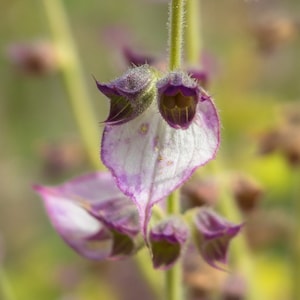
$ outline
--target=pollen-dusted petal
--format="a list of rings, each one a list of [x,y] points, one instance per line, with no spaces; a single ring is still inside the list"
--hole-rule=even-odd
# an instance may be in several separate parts
[[[189,234],[189,230],[187,226],[183,220],[178,217],[174,216],[162,221],[154,226],[150,231],[149,238],[150,243],[153,257],[152,257],[154,268],[164,269],[164,270],[168,269],[177,261],[181,254],[184,246]]]
[[[188,128],[184,130],[172,128],[162,118],[155,103],[148,108],[143,115],[121,126],[106,126],[103,134],[101,156],[104,163],[112,172],[120,189],[135,202],[139,210],[142,227],[145,235],[146,226],[150,216],[151,208],[154,204],[165,197],[189,178],[196,168],[214,158],[219,145],[219,119],[214,104],[209,96],[198,103],[195,118]]]
[[[111,106],[109,115],[105,123],[112,125],[119,125],[127,122],[135,118],[144,112],[151,104],[155,97],[155,81],[154,71],[147,65],[141,66],[129,69],[128,71],[119,78],[109,83],[101,83],[97,81],[96,82],[98,89],[106,96],[110,99]]]
[[[53,226],[62,238],[81,255],[90,259],[94,259],[98,260],[110,258],[115,259],[133,253],[137,247],[134,241],[134,237],[139,233],[139,227],[134,227],[135,231],[130,231],[133,226],[130,219],[132,215],[137,216],[137,212],[135,207],[130,200],[124,196],[116,186],[110,173],[103,173],[99,172],[82,176],[74,179],[59,186],[55,187],[35,186],[34,188],[40,195],[43,198],[47,212]],[[94,215],[94,208],[97,207],[97,212],[103,214],[108,220],[112,216],[123,216],[113,228],[108,223]],[[119,246],[116,252],[116,245],[119,245],[120,236],[122,236],[122,247]],[[130,246],[130,252],[124,245],[124,239]],[[119,229],[129,228],[126,232]],[[119,222],[123,225],[118,227]]]
[[[241,231],[242,224],[237,225],[230,222],[220,216],[211,209],[207,208],[200,208],[196,210],[194,218],[194,224],[196,243],[199,249],[200,253],[206,262],[212,266],[218,268],[216,263],[221,263],[226,264],[229,245],[231,240]]]

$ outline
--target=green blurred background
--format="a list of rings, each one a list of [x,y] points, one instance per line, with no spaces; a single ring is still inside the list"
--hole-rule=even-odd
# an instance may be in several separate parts
[[[4,300],[42,300],[131,299],[154,299],[155,295],[142,276],[132,259],[123,262],[95,263],[87,261],[78,256],[64,244],[51,227],[40,200],[31,189],[33,183],[53,184],[91,169],[83,149],[60,72],[39,76],[22,72],[9,60],[8,47],[12,44],[52,38],[42,2],[37,0],[1,0],[0,7],[0,129],[0,254],[3,270],[3,284],[13,292],[13,298]],[[296,0],[274,1],[268,0],[252,1],[232,0],[220,1],[202,0],[202,24],[204,47],[213,62],[213,76],[209,91],[213,95],[222,120],[222,143],[220,153],[226,170],[243,172],[255,178],[265,190],[258,210],[262,216],[256,232],[268,232],[261,240],[252,243],[253,261],[255,265],[255,286],[261,296],[258,300],[295,299],[291,297],[294,277],[291,268],[293,262],[290,257],[289,236],[290,228],[300,221],[291,217],[295,210],[293,205],[295,196],[300,201],[300,183],[297,168],[291,167],[279,152],[265,157],[257,155],[260,135],[266,130],[276,126],[281,115],[281,108],[288,103],[299,103],[300,86],[299,82],[300,70],[300,2]],[[99,1],[65,0],[64,4],[68,14],[83,69],[83,75],[98,122],[104,120],[108,110],[108,102],[97,90],[91,74],[101,81],[107,81],[120,75],[127,67],[122,58],[122,40],[138,52],[150,54],[165,59],[167,52],[167,6],[166,2],[139,0],[121,0]],[[268,44],[260,26],[270,15],[272,20],[283,19],[296,24],[289,33]],[[99,124],[99,137],[94,137],[100,141],[101,127]]]

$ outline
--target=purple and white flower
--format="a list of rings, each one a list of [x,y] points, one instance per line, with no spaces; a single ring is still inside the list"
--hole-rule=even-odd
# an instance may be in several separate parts
[[[107,259],[116,259],[133,254],[139,249],[141,240],[138,236],[140,231],[138,215],[136,208],[130,199],[123,195],[116,186],[110,173],[103,173],[99,172],[81,176],[58,186],[52,187],[41,186],[39,185],[34,186],[35,191],[42,197],[49,217],[53,226],[66,243],[83,256],[90,259],[100,260]]]
[[[187,180],[198,167],[203,165],[215,157],[219,144],[219,133],[220,127],[218,115],[214,104],[210,96],[192,79],[185,73],[177,71],[170,73],[158,81],[156,74],[151,73],[146,80],[140,80],[137,75],[148,66],[142,66],[132,69],[119,79],[104,85],[98,83],[98,88],[111,100],[112,112],[115,100],[108,91],[114,91],[112,95],[121,94],[123,103],[131,103],[133,107],[144,107],[135,113],[129,114],[117,120],[123,110],[119,107],[120,113],[114,112],[115,117],[109,116],[102,139],[101,154],[102,161],[112,173],[120,190],[134,201],[139,211],[142,229],[146,237],[147,226],[151,213],[151,208],[154,204],[163,199]],[[130,97],[133,90],[136,97]],[[146,96],[146,102],[142,99]]]

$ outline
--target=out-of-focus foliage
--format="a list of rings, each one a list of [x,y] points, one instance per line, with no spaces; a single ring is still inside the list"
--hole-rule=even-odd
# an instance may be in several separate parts
[[[0,234],[3,239],[0,251],[1,263],[16,300],[41,299],[45,300],[126,299],[154,299],[133,261],[117,263],[95,263],[84,260],[76,255],[61,241],[48,222],[42,204],[32,191],[31,184],[38,182],[53,184],[91,169],[83,152],[79,135],[71,113],[60,73],[53,73],[42,76],[32,76],[23,73],[10,63],[7,53],[10,44],[51,38],[42,2],[37,0],[2,0],[0,4],[0,138]],[[295,197],[300,197],[300,188],[297,196],[296,168],[290,166],[281,153],[272,153],[267,156],[258,155],[260,137],[269,129],[279,125],[283,107],[288,103],[299,103],[300,97],[300,34],[299,1],[244,0],[213,1],[202,0],[203,31],[205,48],[212,58],[215,71],[209,91],[215,99],[222,121],[222,140],[220,156],[227,171],[239,171],[250,175],[263,185],[264,191],[258,210],[261,216],[249,216],[249,227],[252,217],[260,218],[261,226],[254,233],[249,230],[250,245],[254,254],[255,274],[254,283],[263,300],[291,299],[292,282],[291,263],[288,259],[290,248],[287,236],[294,224],[289,217],[294,213],[293,204]],[[108,101],[97,92],[91,73],[103,81],[116,77],[127,68],[121,52],[123,46],[129,46],[162,57],[167,55],[167,36],[166,21],[168,16],[166,3],[138,0],[118,0],[102,1],[64,0],[83,67],[83,74],[99,121],[103,121],[108,113]],[[277,36],[274,27],[266,30],[263,24],[267,18],[295,23],[294,31]],[[268,48],[260,44],[268,41]]]

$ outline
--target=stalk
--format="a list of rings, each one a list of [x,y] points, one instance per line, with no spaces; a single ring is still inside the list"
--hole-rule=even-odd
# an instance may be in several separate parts
[[[170,16],[169,25],[169,71],[180,69],[181,65],[182,55],[183,33],[184,13],[184,8],[185,0],[172,0],[169,7],[169,18]],[[170,270],[166,271],[165,276],[165,300],[179,300],[183,299],[182,274],[182,267],[180,263],[176,263]],[[167,202],[167,214],[170,215],[176,214],[180,214],[180,207],[179,190],[176,190],[168,197]]]
[[[178,69],[180,69],[181,65],[182,55],[183,33],[184,10],[184,0],[172,0],[169,7],[170,11],[169,32],[169,69],[172,71]]]
[[[186,57],[187,63],[191,66],[199,66],[201,60],[200,60],[202,40],[201,20],[201,16],[200,5],[201,5],[200,0],[186,0],[186,30],[185,35]]]
[[[69,103],[79,130],[85,148],[92,166],[98,169],[104,169],[104,167],[101,163],[99,157],[99,138],[100,134],[96,119],[89,101],[89,97],[82,74],[82,70],[76,47],[69,24],[69,21],[63,5],[59,0],[43,0],[46,14],[55,44],[58,46],[60,62],[62,63],[62,73],[65,85],[69,98]]]
[[[170,270],[166,271],[165,278],[165,300],[179,300],[183,299],[182,275],[182,268],[181,264],[177,262]],[[180,214],[180,203],[179,190],[175,190],[168,198],[167,203],[167,212],[169,215],[176,214]]]

